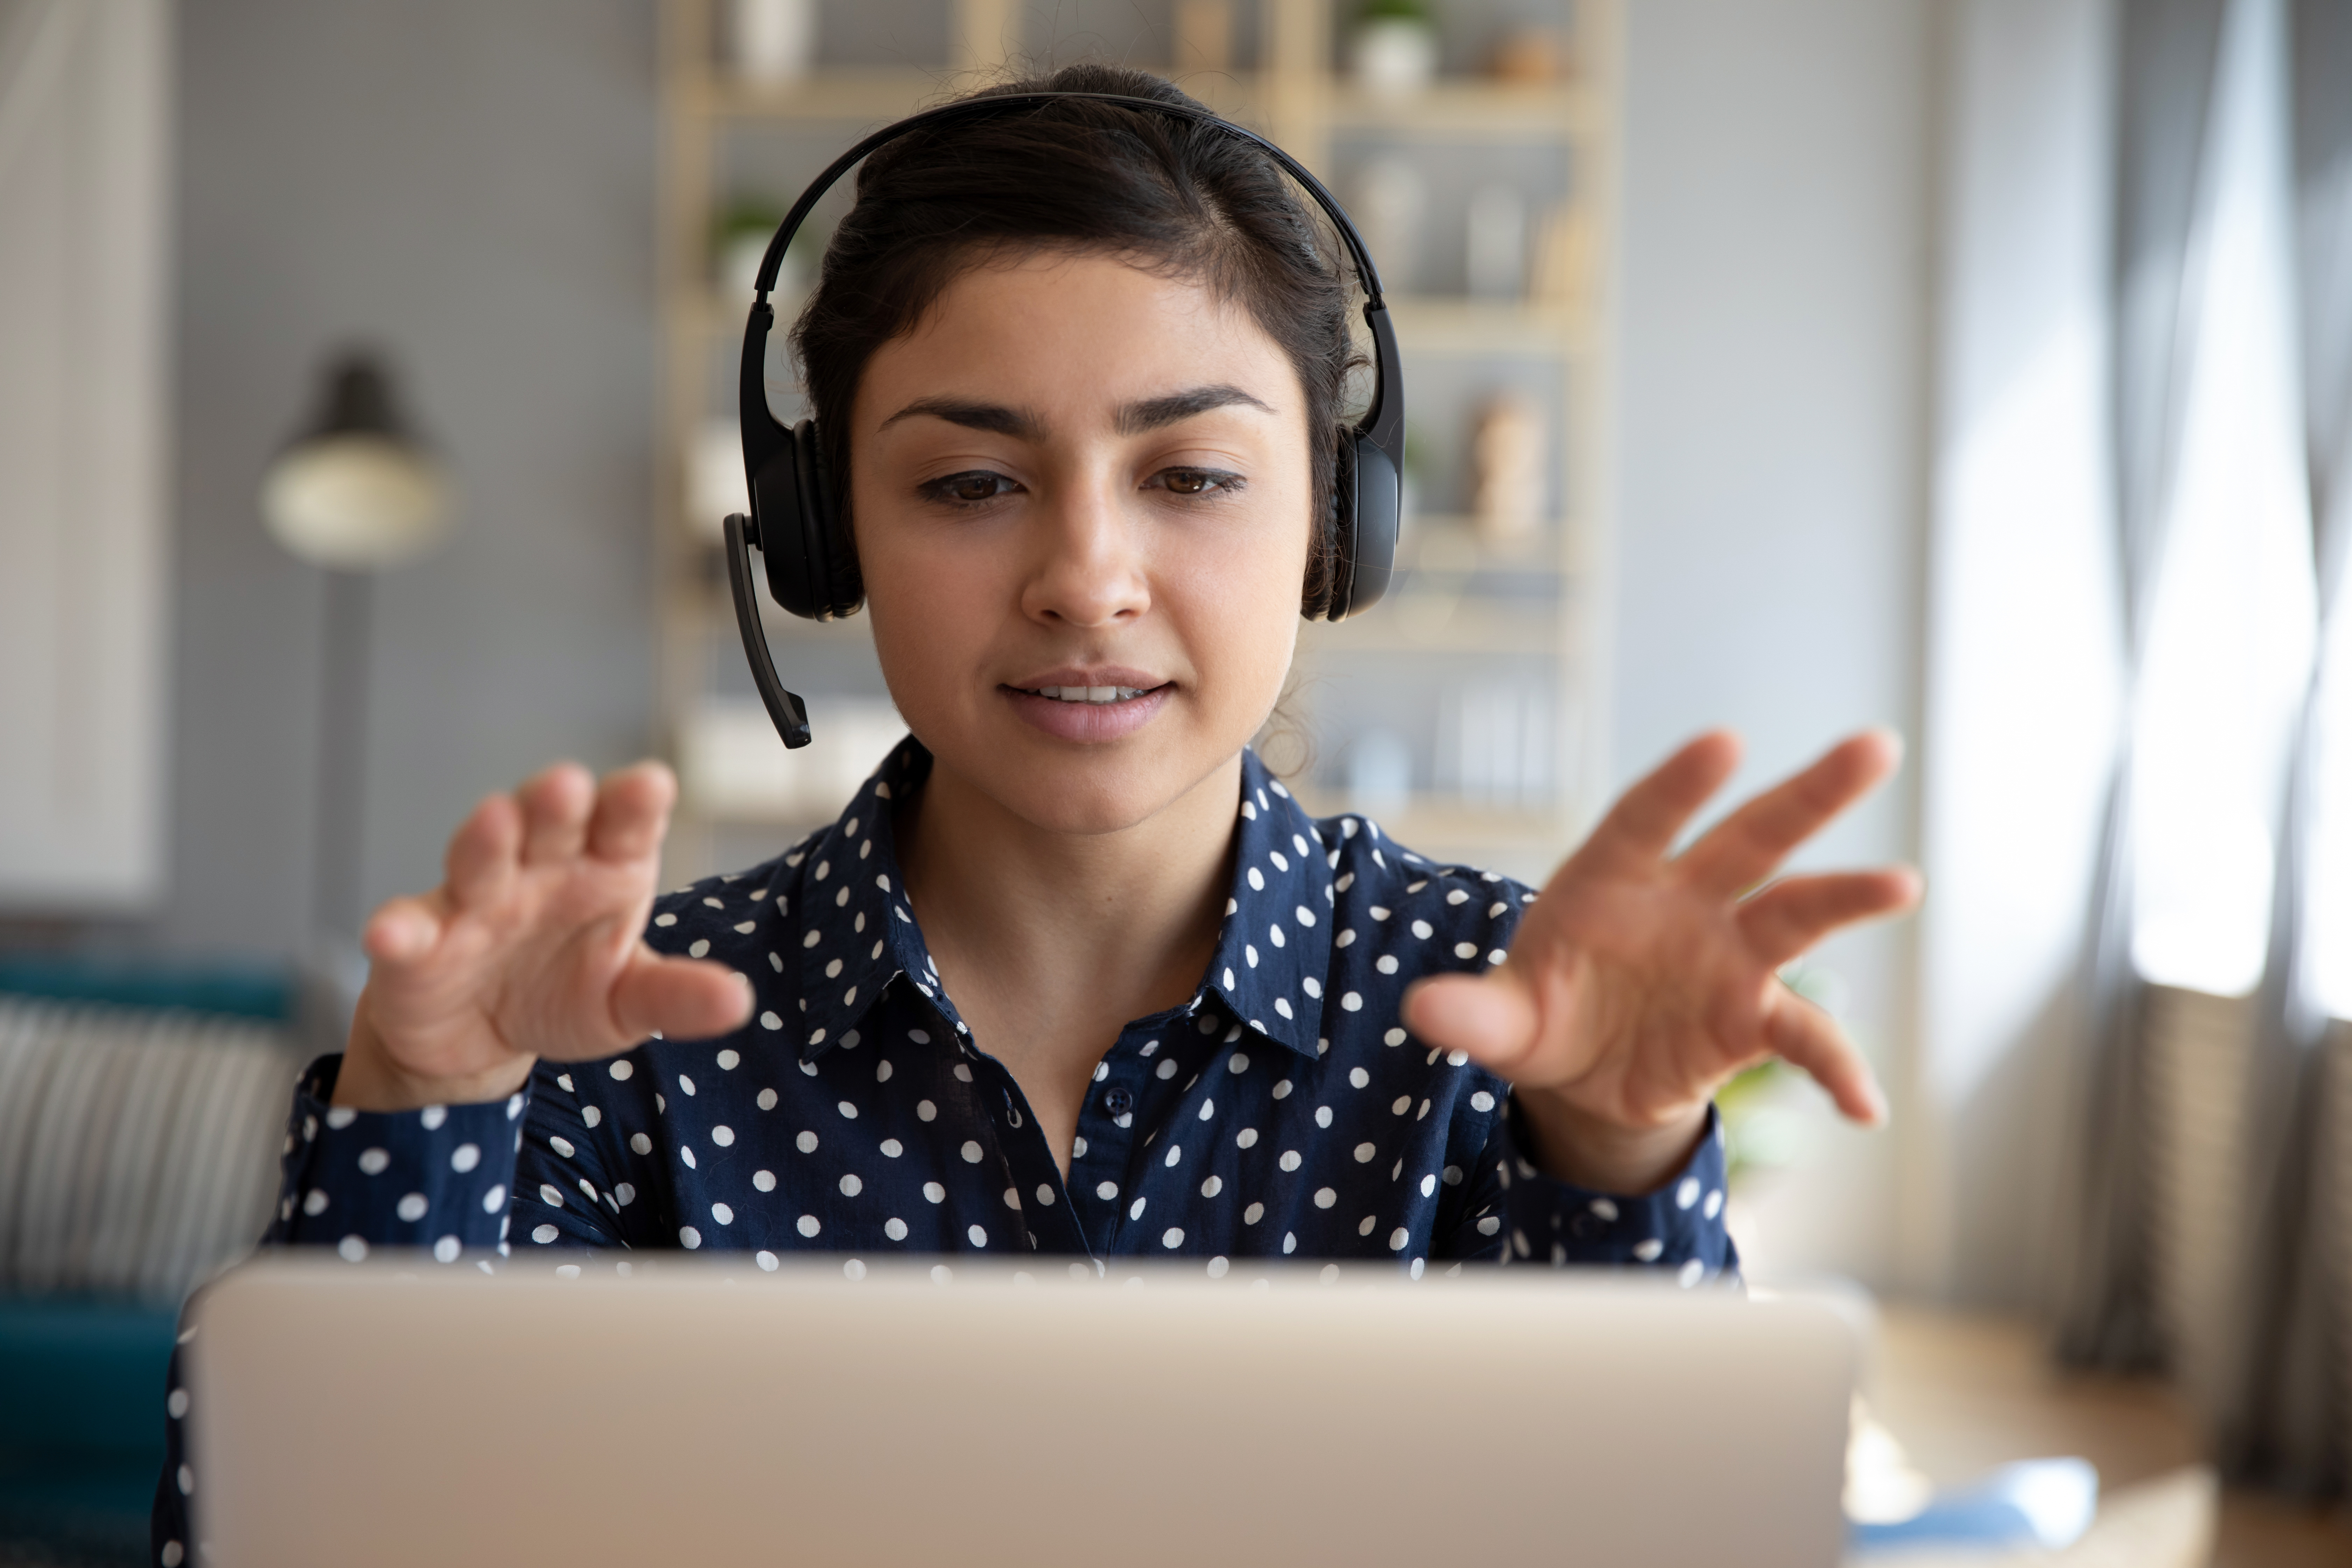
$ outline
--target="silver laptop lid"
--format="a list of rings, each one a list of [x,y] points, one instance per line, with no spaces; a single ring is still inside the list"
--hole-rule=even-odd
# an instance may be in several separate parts
[[[1027,1268],[801,1263],[764,1275],[746,1259],[590,1260],[569,1278],[538,1268],[499,1276],[381,1256],[364,1264],[274,1258],[243,1268],[203,1293],[188,1352],[197,1532],[217,1564],[776,1562],[885,1565],[1427,1564],[1458,1562],[1825,1567],[1840,1556],[1840,1489],[1856,1337],[1827,1307],[1532,1269],[1409,1283],[1394,1268],[1238,1266],[1222,1280],[1157,1266],[1113,1269],[1050,1259]]]

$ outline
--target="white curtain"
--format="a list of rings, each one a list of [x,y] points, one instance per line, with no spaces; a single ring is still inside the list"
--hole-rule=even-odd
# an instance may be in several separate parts
[[[2073,1359],[2113,1364],[2168,1363],[2184,1374],[2232,1473],[2307,1489],[2341,1484],[2352,1413],[2331,1363],[2331,1334],[2352,1315],[2346,1215],[2324,1198],[2340,1152],[2323,1116],[2326,1029],[2352,1009],[2352,623],[2345,611],[2345,560],[2352,542],[2352,14],[2340,0],[2123,0],[2116,172],[2116,470],[2130,616],[2130,689],[2089,962],[2101,1005],[2074,1261],[2060,1346]],[[2182,1163],[2195,1157],[2223,1188],[2183,1195]]]
[[[162,890],[165,704],[166,399],[171,50],[168,0],[0,0],[0,910],[47,914],[139,909]]]

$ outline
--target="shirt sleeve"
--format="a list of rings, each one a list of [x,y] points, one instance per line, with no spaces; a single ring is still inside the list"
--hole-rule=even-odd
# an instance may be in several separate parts
[[[567,1068],[542,1062],[534,1073],[530,1110],[518,1145],[510,1210],[514,1225],[510,1246],[519,1263],[545,1249],[606,1248],[637,1244],[684,1245],[646,1237],[638,1224],[655,1205],[642,1201],[625,1169],[613,1169],[625,1157],[598,1132],[603,1112],[581,1101]]]
[[[1554,1267],[1591,1266],[1643,1267],[1670,1271],[1685,1288],[1738,1274],[1738,1253],[1725,1226],[1727,1165],[1720,1120],[1712,1106],[1698,1146],[1682,1170],[1652,1194],[1635,1196],[1595,1192],[1547,1175],[1521,1154],[1515,1098],[1483,1152],[1454,1240],[1455,1256],[1513,1263],[1548,1262]]]
[[[380,1113],[329,1104],[342,1058],[331,1054],[313,1063],[298,1085],[284,1146],[279,1202],[264,1246],[328,1246],[354,1262],[377,1247],[417,1247],[444,1262],[506,1250],[509,1202],[530,1093],[530,1086],[503,1100]]]

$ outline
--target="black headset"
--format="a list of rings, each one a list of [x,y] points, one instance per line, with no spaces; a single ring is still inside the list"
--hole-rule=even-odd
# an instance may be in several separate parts
[[[1375,379],[1369,408],[1357,426],[1341,433],[1337,455],[1332,584],[1328,604],[1302,611],[1337,621],[1371,607],[1389,587],[1400,525],[1403,422],[1399,353],[1372,259],[1362,239],[1338,202],[1314,175],[1275,144],[1197,106],[1107,92],[1024,92],[966,99],[904,119],[863,139],[834,162],[802,195],[766,247],[741,351],[739,412],[751,509],[724,520],[727,563],[736,617],[757,688],[787,748],[805,746],[812,737],[803,702],[782,685],[767,644],[751,574],[749,549],[761,550],[770,595],[787,612],[821,622],[855,614],[865,598],[860,572],[813,418],[787,427],[773,417],[767,404],[763,364],[774,312],[769,302],[787,247],[818,200],[846,172],[873,151],[918,129],[1065,100],[1101,101],[1209,125],[1259,148],[1300,185],[1329,218],[1353,261],[1367,296],[1363,311],[1372,342]]]

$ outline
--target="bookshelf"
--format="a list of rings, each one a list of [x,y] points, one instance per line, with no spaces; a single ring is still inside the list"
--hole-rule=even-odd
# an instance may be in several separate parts
[[[1227,69],[1183,69],[1164,27],[1104,54],[1160,70],[1220,112],[1274,137],[1349,203],[1382,265],[1407,373],[1411,507],[1396,583],[1381,606],[1349,623],[1304,625],[1290,691],[1263,746],[1315,810],[1366,809],[1408,846],[1539,880],[1589,826],[1605,786],[1610,244],[1615,204],[1617,0],[1559,0],[1569,69],[1535,83],[1444,74],[1410,93],[1368,91],[1345,67],[1351,5],[1321,0],[1244,0]],[[657,254],[663,384],[655,524],[659,721],[687,784],[666,870],[673,883],[771,855],[788,837],[829,819],[849,789],[842,759],[782,758],[743,675],[718,549],[712,473],[724,473],[744,299],[725,282],[717,215],[746,199],[781,210],[838,148],[866,131],[992,78],[1006,62],[1081,58],[1090,40],[1018,37],[1017,28],[1042,16],[1010,0],[891,0],[915,34],[945,40],[935,62],[835,61],[821,36],[813,68],[786,83],[747,80],[726,58],[726,0],[661,0],[661,190]],[[814,710],[888,715],[866,621],[803,624],[769,608],[769,633]],[[1474,425],[1499,396],[1528,409],[1542,439],[1541,505],[1531,523],[1501,531],[1473,504]],[[1459,192],[1522,190],[1521,287],[1503,292],[1466,276]],[[1407,230],[1419,257],[1388,255],[1358,198],[1381,175],[1421,180],[1430,217]],[[745,767],[801,773],[796,786],[746,785]],[[772,363],[772,397],[792,397],[787,367]],[[822,206],[809,226],[819,242],[833,218]],[[1478,44],[1447,37],[1449,55]]]

